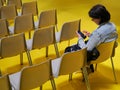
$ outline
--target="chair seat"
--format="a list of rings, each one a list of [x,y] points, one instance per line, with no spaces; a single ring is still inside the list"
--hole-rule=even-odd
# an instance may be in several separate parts
[[[60,38],[61,32],[60,31],[55,33],[56,41],[57,43],[60,42]]]
[[[26,40],[27,49],[29,50],[33,50],[32,49],[33,37],[32,39]]]
[[[8,27],[9,29],[10,34],[14,34],[14,26],[10,26]]]
[[[56,59],[55,59],[51,61],[52,66],[51,64],[52,68],[52,72],[54,77],[58,77],[59,73],[59,72],[61,61],[62,60],[61,57]]]
[[[18,16],[21,16],[23,14],[20,12],[18,12]]]
[[[39,21],[35,21],[34,24],[35,28],[39,28]]]
[[[9,75],[9,77],[11,85],[15,90],[19,90],[20,86],[20,82],[21,72],[19,72]]]

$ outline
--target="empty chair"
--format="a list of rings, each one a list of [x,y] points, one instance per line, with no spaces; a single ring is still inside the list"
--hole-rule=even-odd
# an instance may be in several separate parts
[[[51,65],[50,60],[46,60],[48,61],[45,61],[39,64],[30,66],[23,68],[20,72],[13,74],[9,75],[10,80],[11,84],[14,89],[15,90],[31,90],[37,87],[40,87],[40,90],[42,90],[42,86],[46,81],[51,80],[51,85],[52,83],[53,89],[51,90],[56,90],[55,83],[54,84],[54,79],[52,78]]]
[[[1,0],[3,4],[6,4],[6,0]]]
[[[114,48],[115,41],[110,41],[112,42],[108,42],[100,44],[97,48],[100,53],[100,55],[97,59],[90,62],[90,64],[98,64],[103,62],[109,59],[110,58],[113,71],[115,82],[117,82],[115,71],[112,57]]]
[[[12,90],[10,84],[9,78],[8,75],[3,75],[5,76],[0,76],[0,90]]]
[[[73,78],[71,76],[73,75],[71,74],[79,70],[82,70],[83,72],[84,77],[86,82],[87,88],[87,90],[91,90],[90,89],[87,73],[86,68],[87,56],[86,58],[87,54],[87,51],[85,47],[84,49],[82,49],[77,51],[66,53],[65,53],[59,58],[52,60],[51,64],[52,62],[52,66],[53,76],[56,77],[57,77],[61,75],[65,75],[69,74],[70,78],[68,79],[70,80]]]
[[[30,57],[29,51],[27,49],[25,41],[25,37],[23,33],[19,34],[17,34],[13,36],[5,37],[1,39],[0,48],[0,59],[5,60],[4,58],[6,58],[18,55],[20,54],[21,58],[20,59],[21,64],[23,64],[23,59],[22,55],[25,51],[26,52],[28,57],[29,65],[32,65],[32,61]]]
[[[39,20],[35,22],[35,26],[36,28],[40,28],[54,25],[55,26],[57,31],[58,31],[57,22],[57,14],[56,9],[53,9],[49,10],[43,11],[40,13]]]
[[[22,0],[8,0],[7,3],[7,5],[11,5],[14,4],[15,5],[17,9],[21,9],[22,5]]]
[[[4,18],[8,20],[14,20],[14,19],[17,15],[17,10],[15,6],[16,5],[9,5],[7,6],[3,6],[0,8],[0,12],[1,18]]]
[[[37,1],[30,1],[32,2],[27,2],[22,4],[22,9],[21,13],[20,13],[17,15],[22,15],[32,13],[34,17],[35,16],[38,16],[38,12]]]
[[[1,8],[4,4],[2,0],[0,0],[0,6]]]
[[[48,47],[49,45],[54,44],[55,49],[57,57],[59,57],[59,54],[57,45],[55,39],[55,27],[53,26],[50,27],[42,28],[35,31],[33,35],[33,38],[28,40],[27,41],[27,46],[28,50],[41,49],[39,48]],[[47,48],[46,53],[46,58],[48,55],[48,48]]]
[[[60,42],[69,40],[74,38],[78,35],[76,35],[76,31],[80,30],[80,20],[75,20],[77,21],[66,22],[63,24],[61,30],[58,32],[56,32],[56,42]],[[70,44],[69,42],[68,46]]]
[[[14,26],[9,26],[9,29],[11,34],[15,34],[25,32],[23,33],[28,32],[29,32],[33,30],[34,30],[34,26],[33,15],[31,14],[24,14],[26,15],[18,16],[16,17],[14,22]],[[29,37],[30,37],[30,36],[29,35]]]
[[[5,19],[0,19],[0,38],[3,37],[8,36],[9,35],[8,24],[7,20]]]

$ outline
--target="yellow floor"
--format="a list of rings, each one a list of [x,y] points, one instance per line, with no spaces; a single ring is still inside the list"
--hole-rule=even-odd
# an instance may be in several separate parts
[[[99,3],[105,5],[107,9],[111,12],[111,21],[115,23],[117,25],[117,29],[120,36],[120,14],[119,12],[120,8],[119,4],[119,0],[36,0],[38,1],[38,5],[39,13],[44,10],[52,9],[55,8],[57,9],[58,27],[60,29],[63,23],[69,21],[80,19],[81,19],[81,30],[87,30],[91,32],[92,31],[97,27],[97,25],[91,21],[88,15],[88,12],[90,8],[94,5]],[[98,68],[96,72],[92,74],[89,75],[89,79],[91,88],[91,90],[120,90],[120,65],[119,67],[120,62],[118,54],[120,53],[120,46],[118,46],[116,50],[116,54],[114,58],[113,57],[118,83],[119,84],[115,84],[114,81],[114,79],[112,71],[110,59],[105,62],[98,65]],[[68,75],[64,76],[61,76],[55,79],[57,90],[86,90],[86,87],[84,82],[82,82],[82,77],[81,73],[76,73],[75,75],[74,73],[73,80],[69,82],[68,81]],[[0,68],[2,69],[2,73],[4,74],[9,73],[13,73],[19,71],[23,66],[28,65],[27,59],[25,53],[24,56],[24,64],[22,67],[19,63],[19,56],[8,58],[5,59],[0,61]],[[46,60],[45,55],[45,49],[40,49],[42,50],[37,50],[31,51],[31,53],[33,61],[34,64],[42,62],[44,60]],[[51,45],[49,49],[49,57],[51,58],[55,58],[55,54],[53,45]],[[43,86],[43,90],[52,90],[52,88],[50,83],[48,80]],[[67,45],[67,42],[65,42],[58,44],[59,46],[59,50],[62,52]],[[31,1],[33,0],[23,0],[23,4],[25,2]],[[74,43],[78,40],[77,39],[75,39],[71,41]],[[118,45],[120,42],[120,37],[118,40]],[[39,90],[38,88],[34,90]]]

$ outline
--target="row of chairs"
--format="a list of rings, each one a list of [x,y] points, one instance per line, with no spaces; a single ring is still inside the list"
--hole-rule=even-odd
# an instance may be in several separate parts
[[[87,89],[88,90],[90,90],[90,86],[88,76],[87,70],[86,69],[88,64],[87,61],[87,49],[85,48],[77,51],[66,53],[65,53],[60,57],[52,60],[48,60],[44,62],[34,65],[25,67],[19,72],[9,75],[9,77],[7,76],[4,77],[4,76],[0,78],[0,89],[3,90],[11,90],[9,89],[2,89],[5,88],[11,88],[9,83],[11,83],[12,87],[14,87],[14,90],[27,90],[32,89],[37,87],[41,87],[39,88],[42,89],[42,86],[46,81],[51,80],[51,85],[52,83],[53,90],[56,90],[56,86],[55,83],[54,78],[56,78],[61,75],[64,75],[69,74],[69,80],[72,80],[72,74],[77,71],[79,70],[81,71],[82,69],[83,76],[84,76]],[[99,58],[95,61],[91,61],[90,64],[97,64],[105,61],[109,59],[110,58],[113,70],[115,81],[116,83],[116,77],[113,63],[112,58],[113,50],[115,42],[116,41],[112,41],[112,42],[103,43],[97,47],[101,54]],[[6,84],[5,82],[6,80]],[[2,82],[4,83],[1,83]]]
[[[5,19],[0,19],[0,37],[6,36],[12,34],[16,34],[24,32],[29,32],[36,30],[40,28],[51,26],[52,26],[52,25],[56,27],[55,30],[56,32],[57,25],[56,12],[55,8],[54,10],[50,10],[42,12],[40,15],[39,21],[38,22],[34,22],[33,17],[33,15],[32,14],[28,14],[20,16],[17,16],[15,19],[14,25],[13,26],[9,26],[7,20]],[[62,26],[61,30],[57,31],[55,34],[56,38],[56,42],[61,42],[63,41],[72,39],[77,36],[76,33],[77,30],[80,30],[80,24],[81,20],[75,20],[73,21],[65,22]],[[29,38],[31,37],[31,33],[30,33]]]
[[[25,34],[23,33],[13,35],[6,37],[1,38],[0,47],[0,58],[2,59],[8,57],[16,56],[16,55],[20,54],[21,58],[20,59],[21,64],[23,64],[23,53],[26,52],[28,57],[29,65],[32,65],[32,62],[30,54],[29,50],[30,51],[34,49],[40,49],[46,47],[48,47],[48,46],[53,44],[55,48],[56,56],[59,57],[59,53],[57,45],[55,41],[55,28],[54,26],[50,26],[52,27],[43,28],[35,31],[33,37],[30,39],[26,40],[25,38]],[[48,48],[46,50],[46,58],[48,55]]]
[[[1,17],[0,16],[1,20],[3,18],[5,18],[10,21],[11,20],[13,20],[16,16],[20,16],[26,14],[32,13],[34,15],[32,16],[37,16],[38,18],[38,12],[37,1],[35,1],[23,3],[22,2],[21,0],[8,0],[7,4],[8,2],[8,5],[2,6],[0,7],[0,11],[1,15],[0,13]]]
[[[87,73],[86,67],[86,63],[85,65],[87,59],[86,56],[87,52],[86,48],[75,52],[74,52],[63,54],[61,57],[54,60],[48,60],[43,62],[39,64],[34,65],[25,67],[19,72],[9,75],[9,78],[7,74],[5,77],[0,77],[0,82],[1,82],[2,82],[4,78],[4,84],[0,83],[0,88],[2,90],[10,90],[10,89],[11,88],[9,83],[11,83],[11,85],[14,89],[12,90],[28,90],[38,87],[42,90],[42,86],[46,81],[51,80],[51,85],[52,83],[53,90],[56,90],[56,86],[55,83],[54,78],[56,78],[55,73],[56,75],[56,70],[54,70],[58,67],[54,64],[57,64],[58,63],[58,59],[62,60],[61,61],[61,62],[58,75],[63,75],[70,74],[70,75],[74,72],[82,69],[83,74],[85,78],[87,89],[87,90],[91,90],[90,89]],[[70,80],[73,78],[69,77],[69,81]],[[9,89],[3,89],[3,88],[7,88],[8,87]],[[6,84],[5,82],[6,80]]]

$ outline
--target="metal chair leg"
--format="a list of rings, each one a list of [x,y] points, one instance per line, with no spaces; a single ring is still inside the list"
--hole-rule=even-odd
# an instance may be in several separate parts
[[[56,42],[54,45],[57,57],[57,58],[60,57],[58,47]]]
[[[48,57],[48,46],[46,46],[46,57]]]
[[[111,59],[110,57],[111,61],[113,72],[115,83],[117,83],[117,80],[115,71],[113,61],[112,56]]]
[[[56,90],[56,87],[55,82],[53,77],[52,79],[50,79],[53,90]]]
[[[69,74],[69,81],[73,80],[72,79],[72,74],[73,73]]]
[[[87,88],[87,90],[90,90],[90,86],[88,78],[88,75],[86,67],[83,67],[83,73],[85,80]]]
[[[40,87],[40,90],[42,90],[42,84]]]
[[[33,66],[31,56],[29,51],[28,50],[26,51],[29,63],[30,67],[32,64]]]
[[[20,64],[23,65],[23,53],[20,53]]]

